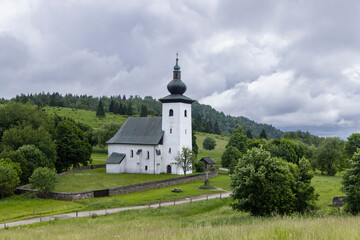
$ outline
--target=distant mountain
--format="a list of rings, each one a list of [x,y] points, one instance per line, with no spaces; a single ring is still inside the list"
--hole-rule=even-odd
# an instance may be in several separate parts
[[[239,125],[243,127],[245,132],[250,130],[252,135],[257,139],[264,128],[269,139],[274,138],[279,138],[282,136],[283,132],[268,124],[257,123],[243,116],[235,117],[220,112],[208,105],[200,104],[199,102],[195,101],[192,106],[192,114],[193,120],[197,120],[193,127],[198,127],[194,130],[226,135],[230,135],[235,128],[235,127]],[[86,95],[77,95],[67,94],[64,96],[58,93],[44,93],[17,96],[10,101],[25,102],[29,101],[33,104],[41,106],[55,106],[72,108],[90,110],[96,111],[100,98]],[[119,96],[105,97],[107,96],[101,97],[105,112],[112,112],[116,114],[127,115],[139,115],[141,111],[145,109],[149,115],[161,116],[161,103],[157,100],[149,96],[142,98],[138,96],[131,96],[127,98],[125,95]]]

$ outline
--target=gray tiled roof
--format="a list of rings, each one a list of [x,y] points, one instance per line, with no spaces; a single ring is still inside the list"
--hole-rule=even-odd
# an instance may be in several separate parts
[[[111,139],[106,142],[109,144],[127,144],[156,145],[161,143],[163,135],[162,126],[162,117],[131,117],[127,119],[127,120],[118,131]]]
[[[113,152],[107,159],[105,163],[106,164],[120,164],[123,160],[125,158],[126,154],[121,153]]]
[[[212,158],[208,157],[204,157],[201,159],[199,160],[202,161],[206,163],[207,164],[216,164],[216,163]]]

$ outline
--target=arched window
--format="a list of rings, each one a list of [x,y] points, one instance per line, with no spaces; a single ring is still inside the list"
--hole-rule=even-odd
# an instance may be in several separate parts
[[[147,151],[147,159],[151,158],[150,157],[150,153],[151,152]]]
[[[172,129],[170,129],[170,134],[172,134]]]
[[[130,153],[130,158],[133,158],[133,150],[131,150]]]
[[[184,116],[187,117],[187,110],[184,111]]]
[[[171,110],[170,108],[169,112],[169,116],[173,116],[174,113],[172,108]]]
[[[171,153],[171,148],[169,148],[169,153]]]

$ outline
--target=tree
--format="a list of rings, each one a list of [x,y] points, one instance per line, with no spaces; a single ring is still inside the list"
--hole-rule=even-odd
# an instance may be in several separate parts
[[[56,162],[56,169],[60,172],[68,169],[71,167],[77,167],[81,165],[87,165],[91,162],[90,157],[92,148],[84,134],[75,124],[68,120],[64,120],[58,124],[55,130],[55,139],[57,146],[58,159]]]
[[[212,150],[214,149],[216,145],[216,141],[212,138],[208,137],[204,139],[203,144],[203,148],[207,150]]]
[[[312,175],[310,165],[306,159],[301,160],[301,168],[294,164],[285,161],[279,158],[272,158],[270,153],[262,149],[253,148],[239,160],[239,163],[235,169],[234,173],[231,177],[231,181],[230,185],[233,192],[232,196],[236,202],[231,205],[233,209],[249,212],[253,215],[258,216],[270,215],[275,213],[280,215],[289,214],[296,212],[303,212],[314,208],[315,201],[317,197],[311,184]]]
[[[133,111],[132,104],[130,103],[128,103],[126,107],[126,115],[131,116],[133,115]]]
[[[0,140],[3,135],[4,131],[19,126],[26,127],[24,126],[29,126],[33,129],[37,129],[41,127],[47,131],[47,132],[51,132],[53,129],[53,122],[51,118],[43,111],[37,107],[32,105],[28,103],[27,104],[15,103],[8,103],[4,108],[0,108]]]
[[[97,117],[102,118],[100,117],[105,117],[105,114],[103,104],[101,98],[100,100],[97,108],[96,115]]]
[[[354,133],[346,139],[348,140],[345,144],[345,152],[348,158],[350,159],[352,156],[357,150],[360,146],[360,133]]]
[[[45,167],[54,168],[54,162],[50,161],[46,157],[44,153],[35,146],[33,145],[25,145],[16,150],[24,157],[19,159],[21,161],[20,164],[23,173],[21,177],[22,182],[27,182],[29,178],[35,169],[39,167]]]
[[[171,163],[174,165],[182,169],[184,173],[184,177],[185,176],[187,171],[192,169],[192,165],[194,161],[194,159],[192,151],[187,147],[183,147],[180,153],[179,151],[178,154],[175,158],[175,162]]]
[[[45,154],[46,158],[49,162],[55,163],[56,159],[56,146],[52,139],[52,136],[43,127],[37,128],[39,129],[34,129],[30,126],[23,127],[19,126],[11,128],[5,131],[2,140],[3,144],[6,149],[13,150],[17,150],[21,147],[25,145],[32,145],[39,149],[39,150]],[[18,160],[11,159],[16,162]]]
[[[114,109],[115,103],[113,99],[111,99],[111,101],[109,105],[109,112],[117,113],[114,111]]]
[[[142,103],[141,108],[140,117],[147,117],[148,115],[148,111],[146,105],[143,105]]]
[[[8,196],[13,194],[20,181],[16,171],[11,164],[4,163],[0,163],[0,194],[1,198]]]
[[[237,164],[239,159],[240,159],[242,154],[241,153],[238,149],[232,146],[229,146],[224,152],[222,156],[222,158],[221,162],[222,166],[226,168],[230,167],[234,168]]]
[[[218,122],[216,119],[214,126],[214,133],[220,135],[221,135],[221,130]]]
[[[245,134],[249,139],[253,139],[253,137],[252,133],[250,129],[247,129]]]
[[[267,139],[267,134],[265,130],[266,129],[262,129],[262,130],[259,137],[261,139]]]
[[[93,134],[94,141],[101,147],[105,147],[108,140],[115,135],[116,132],[118,131],[122,124],[121,123],[109,122],[111,123],[106,123],[102,125],[99,129],[95,130]]]
[[[360,184],[359,186],[360,178],[360,153],[358,149],[353,155],[353,156],[350,161],[350,165],[349,167],[345,172],[343,178],[343,186],[342,191],[346,194],[345,201],[347,204],[346,210],[351,213],[355,215],[359,213],[360,211]]]
[[[244,134],[243,128],[240,126],[238,126],[233,132],[230,137],[228,143],[226,147],[227,148],[230,146],[236,147],[240,152],[244,154],[247,151],[248,139]]]
[[[196,134],[194,130],[192,130],[192,151],[195,158],[197,157],[198,153],[198,146],[196,140]]]
[[[338,138],[336,137],[328,137],[320,145],[316,154],[316,160],[317,166],[322,173],[330,176],[334,176],[338,170],[340,164],[343,157],[342,155],[344,147],[344,142]]]
[[[55,169],[51,169],[46,167],[39,167],[41,168],[36,168],[29,179],[29,181],[31,184],[31,188],[39,190],[40,193],[45,193],[45,194],[49,193],[55,189],[55,186],[58,181],[58,177],[56,173]]]

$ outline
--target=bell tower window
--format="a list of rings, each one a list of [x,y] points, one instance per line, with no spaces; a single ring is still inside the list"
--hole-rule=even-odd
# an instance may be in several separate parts
[[[187,117],[187,110],[184,111],[184,116]]]
[[[169,116],[173,116],[174,112],[173,109],[170,109],[169,112]]]

